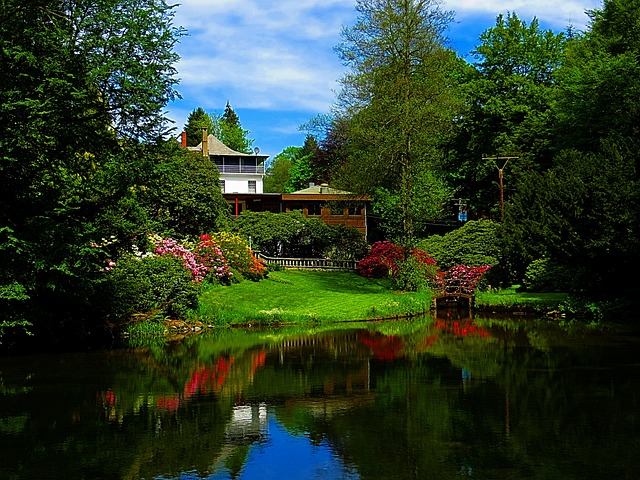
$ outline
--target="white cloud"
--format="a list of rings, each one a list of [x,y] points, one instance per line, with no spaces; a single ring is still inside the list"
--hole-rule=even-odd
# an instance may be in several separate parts
[[[175,23],[186,27],[191,35],[183,39],[177,50],[182,58],[178,65],[181,80],[180,90],[183,96],[194,94],[216,96],[216,92],[223,91],[237,105],[242,107],[286,110],[299,109],[318,112],[327,111],[334,98],[332,91],[336,88],[336,81],[342,74],[342,68],[332,49],[339,38],[340,28],[354,12],[351,0],[264,1],[230,0],[210,4],[200,0],[185,0],[177,12]],[[208,99],[201,99],[200,103],[207,103]]]
[[[489,2],[485,0],[445,0],[445,8],[453,10],[460,16],[471,18],[475,14],[496,16],[501,13],[514,12],[522,19],[529,22],[534,16],[550,28],[562,30],[569,24],[573,24],[576,28],[584,29],[589,20],[584,11],[601,7],[602,0],[507,0],[496,0]]]

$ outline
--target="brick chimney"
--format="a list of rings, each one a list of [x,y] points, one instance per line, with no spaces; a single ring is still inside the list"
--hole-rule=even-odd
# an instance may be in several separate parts
[[[181,144],[183,148],[186,148],[187,144],[187,134],[184,130],[181,134]]]
[[[209,155],[208,140],[208,130],[206,126],[202,128],[202,155],[208,157]]]

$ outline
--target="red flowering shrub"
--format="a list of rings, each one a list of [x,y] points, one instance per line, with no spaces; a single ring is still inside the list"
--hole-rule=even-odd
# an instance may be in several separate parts
[[[358,273],[362,276],[370,278],[390,278],[394,283],[396,288],[403,290],[417,290],[433,281],[434,277],[437,273],[436,261],[423,251],[414,248],[410,255],[405,256],[404,248],[388,241],[374,243],[370,254],[357,264]]]
[[[391,277],[398,273],[398,268],[397,264],[404,259],[404,256],[402,247],[386,240],[373,243],[370,254],[357,264],[357,268],[359,275],[369,278],[384,278]]]
[[[424,251],[414,248],[409,256],[405,256],[402,246],[386,241],[373,243],[370,254],[357,264],[357,269],[359,274],[364,277],[371,278],[388,278],[392,280],[397,288],[404,290],[416,290],[425,286],[437,287],[449,293],[458,293],[473,294],[479,281],[492,266],[475,266],[457,265],[444,272],[439,272],[436,261]]]

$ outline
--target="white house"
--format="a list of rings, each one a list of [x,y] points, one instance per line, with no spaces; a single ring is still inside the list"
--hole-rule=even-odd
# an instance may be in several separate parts
[[[202,156],[208,156],[217,167],[220,173],[220,186],[224,194],[263,194],[263,180],[265,172],[265,165],[268,155],[259,155],[259,149],[255,148],[255,154],[246,154],[235,151],[225,145],[212,134],[207,134],[207,129],[203,128],[203,141],[197,147],[187,147],[192,151],[202,152]]]

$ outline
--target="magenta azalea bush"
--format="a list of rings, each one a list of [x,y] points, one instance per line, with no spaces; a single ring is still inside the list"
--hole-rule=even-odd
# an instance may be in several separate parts
[[[408,256],[403,247],[388,241],[381,241],[373,244],[369,255],[358,263],[357,270],[360,275],[369,278],[386,278],[392,281],[397,289],[414,291],[433,284],[438,271],[435,260],[424,252],[414,248]]]
[[[396,274],[398,270],[398,263],[404,259],[402,247],[391,242],[387,241],[380,241],[374,243],[371,248],[371,252],[357,264],[357,270],[360,276],[371,278],[383,278],[390,277]]]
[[[158,255],[172,255],[183,260],[184,265],[192,274],[195,281],[199,283],[203,281],[208,271],[208,267],[199,261],[195,254],[176,241],[170,238],[163,238],[155,242],[155,253]]]
[[[446,293],[460,293],[473,295],[476,289],[478,284],[484,275],[493,266],[476,266],[456,265],[444,272],[440,272],[437,282],[439,287]]]
[[[200,235],[200,241],[195,250],[194,256],[200,264],[206,268],[206,275],[209,280],[214,280],[224,284],[229,284],[230,280],[233,275],[229,265],[222,250],[208,234]]]

